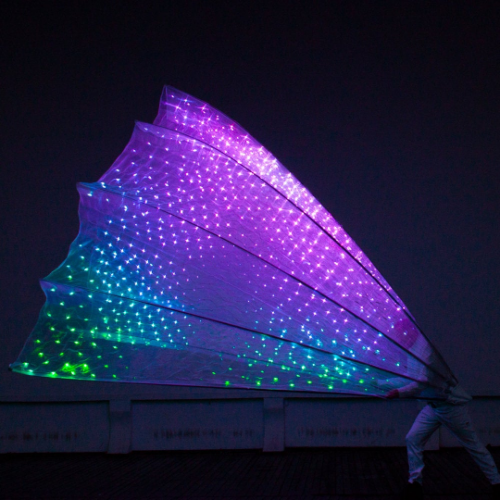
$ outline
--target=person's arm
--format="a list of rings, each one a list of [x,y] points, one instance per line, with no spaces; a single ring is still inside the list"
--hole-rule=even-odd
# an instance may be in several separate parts
[[[385,395],[386,399],[396,399],[400,397],[398,389],[392,389]]]
[[[425,387],[425,385],[417,382],[411,382],[411,383],[398,389],[393,389],[387,393],[385,397],[388,399],[404,398],[408,398],[416,395],[420,393]]]

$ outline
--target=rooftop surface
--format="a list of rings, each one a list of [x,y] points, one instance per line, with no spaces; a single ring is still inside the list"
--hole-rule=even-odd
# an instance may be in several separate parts
[[[281,453],[267,453],[257,450],[135,452],[126,455],[88,454],[0,454],[0,499],[72,499],[81,498],[104,499],[300,499],[397,499],[407,477],[406,448],[326,448],[322,449],[289,449]],[[424,488],[427,499],[488,499],[489,484],[465,450],[458,448],[426,452],[426,463]],[[491,448],[496,464],[500,464],[500,448]]]

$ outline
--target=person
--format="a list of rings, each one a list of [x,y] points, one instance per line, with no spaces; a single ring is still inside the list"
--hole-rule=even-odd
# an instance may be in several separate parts
[[[458,439],[479,466],[491,484],[491,497],[500,499],[500,475],[493,458],[485,446],[479,440],[470,420],[466,406],[472,398],[458,385],[449,389],[449,397],[443,401],[434,400],[428,402],[418,415],[406,437],[409,471],[408,483],[403,493],[403,498],[411,499],[423,498],[422,479],[422,472],[424,468],[423,453],[425,445],[435,431],[442,425],[448,428]],[[393,389],[386,394],[387,399],[404,398],[418,395],[420,388],[416,387],[410,388],[406,387],[399,389]]]
[[[409,471],[408,483],[401,497],[407,499],[423,499],[422,474],[424,467],[423,454],[425,445],[436,430],[442,425],[446,427],[454,434],[476,462],[491,484],[491,498],[500,499],[500,475],[493,458],[485,446],[479,440],[471,422],[467,409],[467,403],[473,398],[455,381],[444,383],[433,375],[422,362],[410,355],[408,363],[408,371],[411,376],[421,381],[414,381],[402,387],[389,390],[386,394],[386,399],[407,398],[412,397],[426,401],[426,406],[421,410],[406,437]],[[432,349],[426,340],[421,334],[411,339],[411,345],[415,348],[414,352],[419,352],[424,354],[423,358],[432,363]]]

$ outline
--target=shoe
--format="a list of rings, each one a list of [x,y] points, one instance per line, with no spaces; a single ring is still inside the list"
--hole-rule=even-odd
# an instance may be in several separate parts
[[[500,500],[500,483],[499,483],[491,486],[490,493],[490,499],[493,500]]]
[[[420,483],[415,482],[413,483],[408,483],[405,488],[402,492],[401,497],[402,500],[423,500],[423,489]]]

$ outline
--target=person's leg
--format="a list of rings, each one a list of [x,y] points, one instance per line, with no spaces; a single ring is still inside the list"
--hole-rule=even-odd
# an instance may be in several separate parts
[[[434,409],[427,404],[420,412],[406,437],[407,450],[408,454],[409,474],[409,483],[422,482],[422,472],[424,467],[423,454],[425,445],[434,432],[438,429],[441,424],[435,413]]]
[[[493,458],[482,442],[480,442],[473,427],[465,405],[458,405],[438,409],[436,413],[443,424],[454,434],[469,453],[481,469],[491,484],[500,484],[500,475]]]

